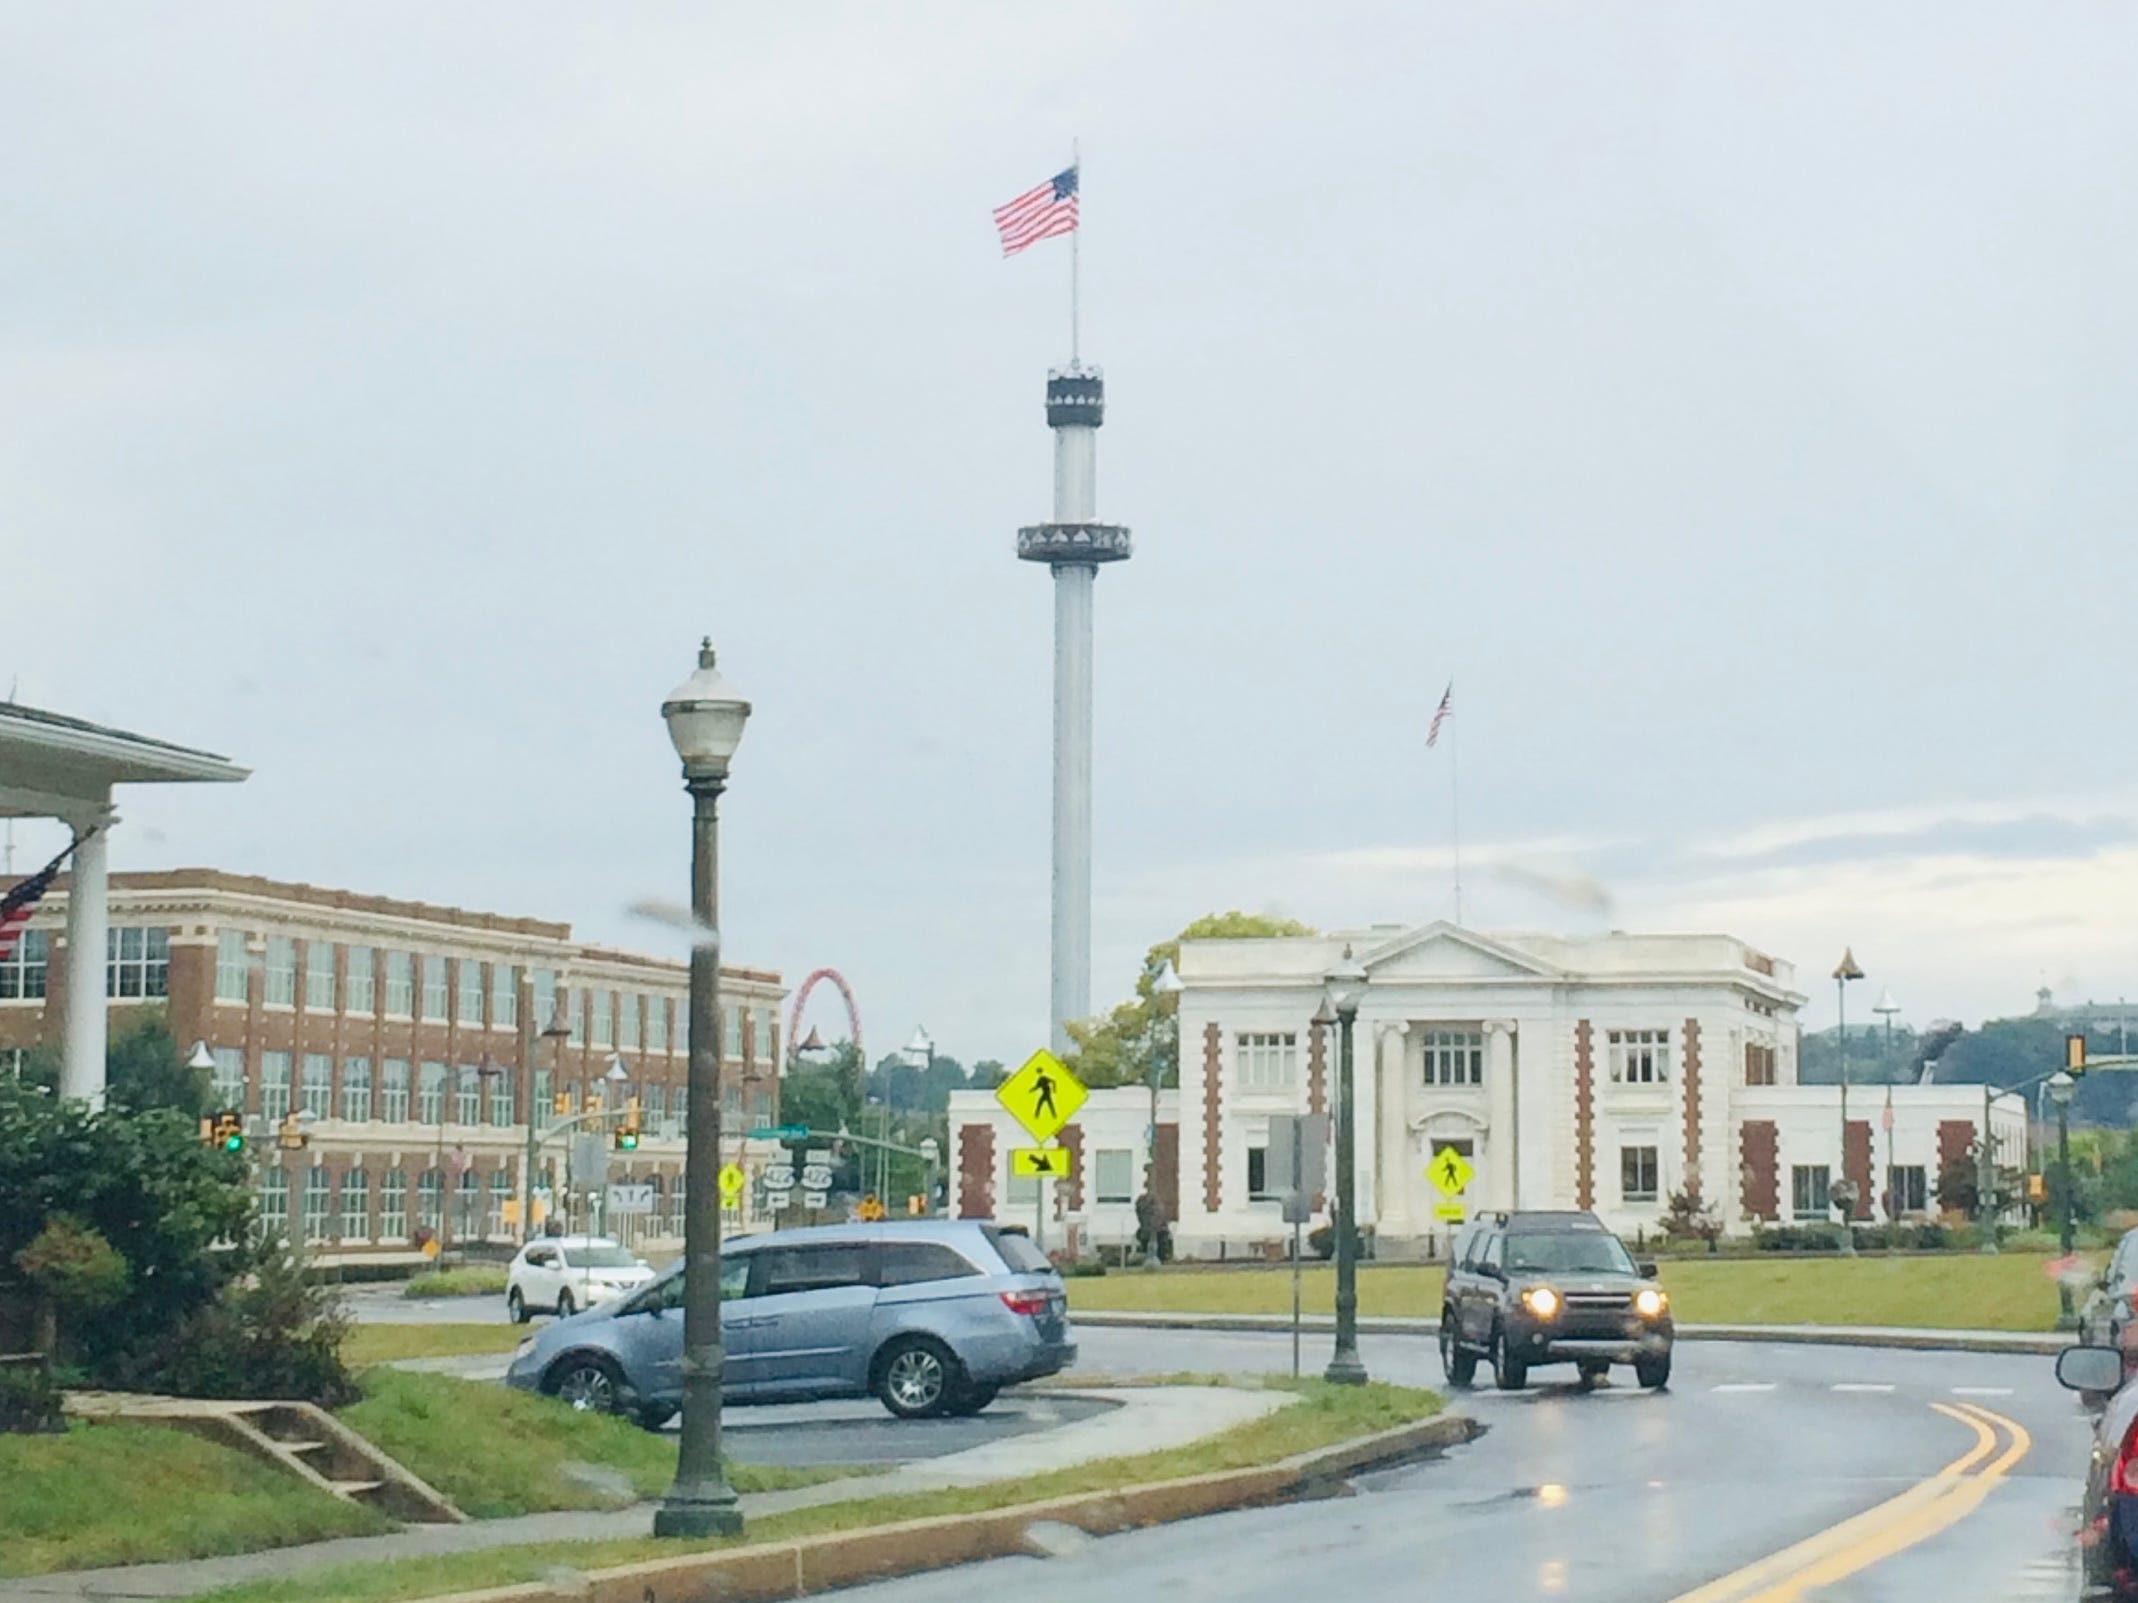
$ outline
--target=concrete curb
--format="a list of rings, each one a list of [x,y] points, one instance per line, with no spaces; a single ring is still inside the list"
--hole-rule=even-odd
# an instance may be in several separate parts
[[[1467,1442],[1482,1429],[1466,1415],[1444,1414],[1267,1465],[1059,1498],[971,1514],[945,1516],[652,1561],[574,1575],[568,1581],[494,1588],[430,1599],[428,1603],[690,1603],[716,1597],[728,1603],[804,1597],[819,1592],[1000,1557],[1044,1552],[1030,1532],[1035,1525],[1064,1525],[1097,1536],[1326,1492],[1349,1476]]]
[[[1846,1327],[1678,1324],[1675,1335],[1681,1341],[1723,1341],[2053,1356],[2076,1339],[2065,1334]],[[1095,1310],[1071,1313],[1074,1324],[1099,1328],[1271,1333],[1291,1330],[1288,1315],[1173,1314]],[[1424,1319],[1377,1317],[1359,1319],[1360,1334],[1437,1337],[1438,1322]],[[1327,1316],[1308,1316],[1301,1321],[1302,1332],[1319,1335],[1333,1334],[1334,1321]]]

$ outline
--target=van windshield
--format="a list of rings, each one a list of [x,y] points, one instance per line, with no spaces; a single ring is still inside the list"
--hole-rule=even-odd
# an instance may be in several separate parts
[[[1509,1271],[1572,1273],[1635,1273],[1635,1267],[1624,1246],[1614,1237],[1605,1233],[1562,1233],[1508,1236],[1506,1250]]]

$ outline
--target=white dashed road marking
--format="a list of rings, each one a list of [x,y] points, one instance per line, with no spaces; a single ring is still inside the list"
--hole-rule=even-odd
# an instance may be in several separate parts
[[[1891,1393],[1896,1389],[1895,1385],[1886,1383],[1835,1383],[1829,1389],[1836,1393],[1867,1393],[1882,1394]]]
[[[1961,1396],[1988,1397],[2002,1397],[2014,1395],[2013,1387],[1975,1387],[1957,1386],[1950,1388],[1951,1394]]]
[[[1777,1383],[1727,1383],[1714,1385],[1710,1388],[1711,1392],[1722,1394],[1738,1394],[1771,1393],[1777,1389]]]

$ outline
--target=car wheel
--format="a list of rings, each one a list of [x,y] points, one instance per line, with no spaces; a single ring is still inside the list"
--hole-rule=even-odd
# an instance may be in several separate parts
[[[1636,1376],[1641,1387],[1651,1389],[1666,1387],[1670,1376],[1672,1362],[1671,1353],[1667,1351],[1659,1355],[1637,1358],[1635,1362]]]
[[[508,1314],[513,1324],[526,1324],[530,1317],[522,1293],[517,1286],[509,1291],[507,1301]]]
[[[1473,1384],[1478,1361],[1477,1355],[1461,1348],[1457,1338],[1455,1322],[1452,1315],[1444,1315],[1439,1334],[1439,1350],[1445,1378],[1452,1387],[1468,1387]]]
[[[556,1316],[561,1319],[570,1317],[576,1312],[576,1306],[572,1295],[568,1289],[559,1290],[556,1306]]]
[[[1496,1386],[1502,1391],[1522,1390],[1527,1384],[1527,1364],[1511,1354],[1505,1330],[1496,1333],[1493,1355]]]
[[[597,1354],[573,1354],[560,1361],[550,1372],[545,1389],[576,1411],[606,1413],[617,1413],[621,1405],[622,1376],[614,1361]]]
[[[678,1410],[674,1406],[663,1404],[649,1404],[638,1410],[637,1421],[645,1430],[656,1432],[660,1431]]]
[[[1579,1376],[1584,1384],[1593,1385],[1608,1378],[1610,1365],[1606,1362],[1583,1362],[1578,1365]]]
[[[954,1417],[972,1417],[985,1410],[997,1397],[1000,1388],[993,1386],[975,1386],[969,1385],[961,1388],[954,1402],[945,1407],[943,1412]]]
[[[913,1336],[899,1338],[887,1346],[876,1364],[876,1394],[887,1409],[899,1418],[912,1419],[929,1417],[942,1412],[957,1389],[956,1361],[942,1344],[930,1338]]]

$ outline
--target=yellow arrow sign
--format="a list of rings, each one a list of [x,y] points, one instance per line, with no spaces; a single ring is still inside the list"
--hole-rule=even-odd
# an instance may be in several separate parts
[[[995,1090],[997,1099],[1038,1143],[1049,1141],[1067,1125],[1089,1096],[1086,1087],[1050,1052],[1041,1048]]]
[[[1015,1177],[1066,1179],[1070,1173],[1070,1154],[1067,1148],[1037,1147],[1011,1149],[1012,1172]]]
[[[741,1167],[737,1164],[731,1162],[723,1166],[718,1173],[718,1186],[723,1197],[730,1198],[738,1196],[745,1187],[746,1177]]]
[[[1451,1199],[1460,1197],[1474,1177],[1474,1168],[1458,1149],[1451,1145],[1444,1146],[1434,1153],[1427,1172],[1434,1186],[1444,1195]]]
[[[1459,1222],[1466,1217],[1467,1209],[1461,1203],[1445,1203],[1435,1205],[1434,1213],[1436,1218],[1445,1222]]]

